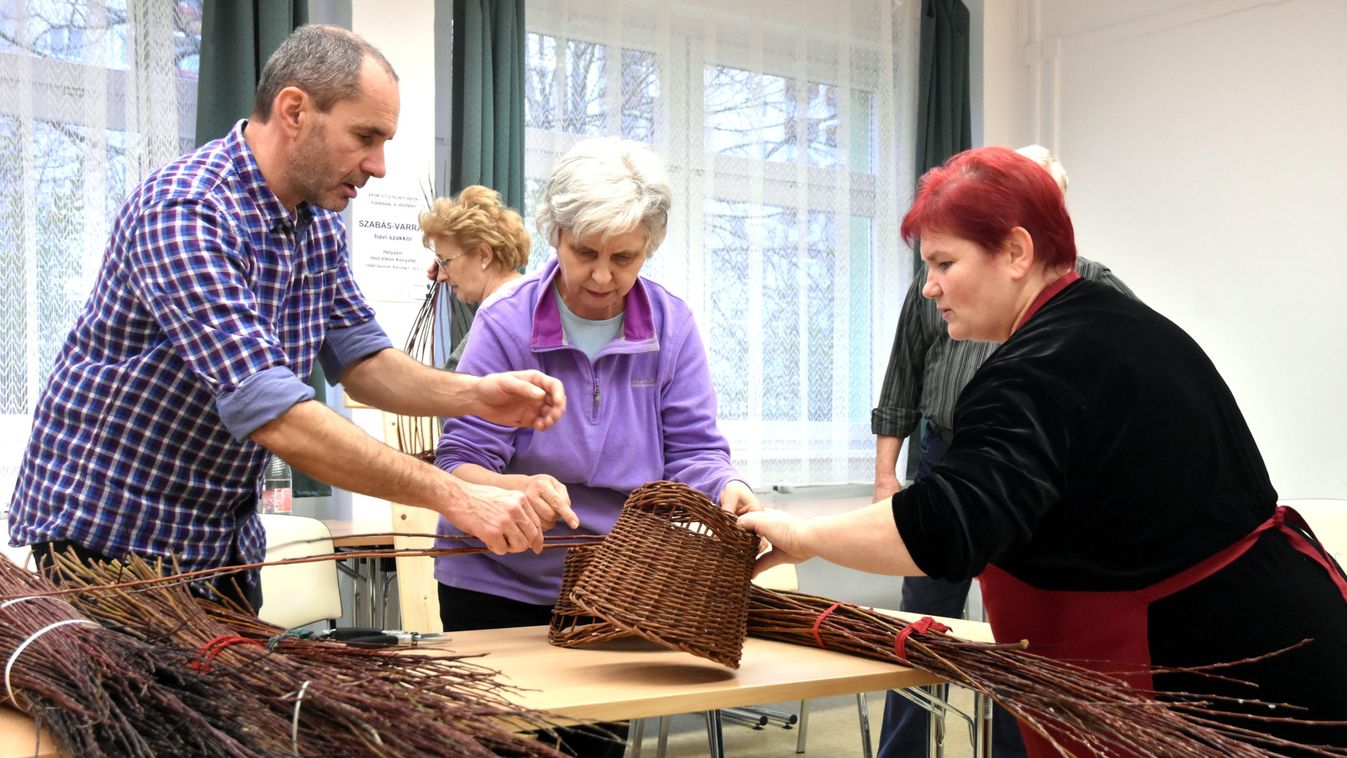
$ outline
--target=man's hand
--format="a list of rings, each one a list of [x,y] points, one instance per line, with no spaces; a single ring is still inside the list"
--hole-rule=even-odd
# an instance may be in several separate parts
[[[534,511],[544,531],[550,529],[559,521],[563,521],[573,530],[579,526],[579,520],[571,508],[571,504],[568,492],[564,484],[551,475],[540,474],[529,476],[523,490],[527,505]]]
[[[901,490],[902,486],[895,475],[889,473],[888,477],[877,475],[874,485],[872,502],[886,501],[891,500],[892,496]]]
[[[551,428],[564,413],[566,402],[564,389],[560,381],[535,370],[525,370],[490,374],[480,378],[474,387],[476,398],[468,412],[493,423],[512,427],[531,428],[541,431]]]
[[[763,508],[750,487],[742,481],[732,480],[723,488],[720,498],[720,505],[722,509],[737,516],[754,511],[761,511]]]
[[[759,535],[770,543],[771,549],[757,557],[754,570],[754,576],[773,566],[784,563],[799,563],[813,556],[805,547],[806,535],[806,521],[789,515],[782,511],[773,509],[746,513],[739,517],[738,526]]]
[[[523,492],[475,484],[458,480],[464,497],[458,506],[443,513],[456,528],[483,541],[490,550],[497,555],[528,550],[538,553],[542,551],[543,533],[537,514],[528,505]]]

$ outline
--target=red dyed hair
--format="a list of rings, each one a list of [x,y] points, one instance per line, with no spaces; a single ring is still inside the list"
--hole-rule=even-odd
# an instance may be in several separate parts
[[[1023,227],[1033,239],[1036,258],[1050,269],[1063,266],[1074,267],[1076,256],[1073,226],[1065,207],[1063,194],[1049,172],[1032,160],[1004,147],[984,147],[961,152],[925,174],[920,182],[916,199],[900,225],[902,238],[910,245],[924,233],[935,232],[952,235],[975,243],[987,252],[997,250],[1014,227]]]

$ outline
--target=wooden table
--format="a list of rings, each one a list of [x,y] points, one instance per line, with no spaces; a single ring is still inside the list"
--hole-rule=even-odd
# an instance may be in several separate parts
[[[0,758],[66,758],[67,754],[58,752],[54,741],[44,729],[39,737],[32,721],[28,716],[6,705],[0,708]]]
[[[641,640],[621,640],[587,648],[560,649],[546,644],[546,626],[451,633],[445,648],[459,654],[490,653],[479,660],[482,665],[498,670],[508,683],[524,690],[510,697],[516,703],[581,721],[614,721],[939,683],[943,680],[923,671],[819,649],[754,638],[746,639],[740,669],[734,670],[690,654],[665,649]],[[991,642],[990,626],[978,622],[946,620],[963,638]]]
[[[506,696],[521,705],[578,721],[613,721],[886,689],[913,687],[940,682],[938,678],[922,671],[818,649],[752,638],[746,640],[740,669],[732,670],[710,661],[636,640],[618,641],[587,649],[560,649],[547,644],[545,626],[453,633],[447,642],[424,648],[426,653],[487,654],[476,661],[500,672],[505,682],[520,689]],[[0,708],[0,758],[58,755],[51,740],[45,736],[37,753],[33,724],[27,717],[9,708]],[[989,642],[990,628],[984,623],[947,620],[960,637]]]

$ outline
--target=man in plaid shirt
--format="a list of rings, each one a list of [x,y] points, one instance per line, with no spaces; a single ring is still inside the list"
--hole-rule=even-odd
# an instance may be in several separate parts
[[[382,444],[322,404],[304,381],[317,361],[356,400],[387,411],[418,416],[478,415],[498,424],[547,430],[565,410],[561,383],[536,371],[474,377],[431,369],[393,348],[352,278],[341,212],[369,178],[385,175],[384,144],[396,131],[399,109],[396,75],[383,55],[355,34],[335,27],[304,26],[285,41],[264,67],[252,114],[227,135],[156,171],[131,193],[115,222],[93,294],[65,342],[40,399],[9,515],[12,545],[31,544],[40,560],[68,546],[84,557],[175,556],[184,571],[260,561],[265,540],[255,511],[260,479],[270,452],[318,480],[373,497],[431,508],[499,553],[541,549],[542,532],[558,520],[577,523],[566,504],[542,514],[529,508],[520,492],[474,485]],[[255,580],[243,589],[217,588],[261,605]]]

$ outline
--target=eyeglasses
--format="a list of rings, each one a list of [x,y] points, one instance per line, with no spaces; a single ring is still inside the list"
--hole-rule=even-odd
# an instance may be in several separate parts
[[[444,258],[435,257],[435,263],[441,271],[447,271],[450,263],[466,254],[466,252],[462,252],[457,255]]]

